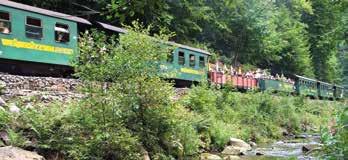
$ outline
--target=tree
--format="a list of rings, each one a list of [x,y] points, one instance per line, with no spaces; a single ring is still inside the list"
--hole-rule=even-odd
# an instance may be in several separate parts
[[[108,126],[112,126],[114,117],[119,117],[126,128],[131,131],[138,140],[140,146],[146,149],[153,157],[161,155],[169,155],[177,157],[195,154],[198,150],[198,137],[193,127],[183,120],[177,120],[181,116],[176,113],[177,108],[172,101],[173,94],[173,85],[161,79],[158,73],[160,63],[164,61],[169,53],[173,50],[173,47],[165,44],[169,37],[167,34],[160,33],[150,37],[150,27],[143,29],[143,27],[137,23],[133,23],[135,27],[126,27],[128,32],[117,39],[114,37],[109,37],[96,31],[84,34],[80,41],[80,54],[76,62],[76,75],[85,81],[88,100],[93,102],[92,108],[97,111],[96,115],[100,115],[98,124],[106,131],[113,130]],[[189,129],[191,133],[186,133]]]
[[[332,82],[336,80],[338,75],[337,71],[335,67],[338,62],[332,57],[336,57],[338,54],[338,45],[340,41],[344,40],[343,33],[343,26],[342,20],[344,5],[344,1],[317,0],[312,2],[312,6],[314,11],[312,15],[306,14],[303,18],[304,21],[308,26],[309,37],[311,46],[310,48],[312,60],[312,63],[315,69],[315,74],[317,79],[325,81]]]

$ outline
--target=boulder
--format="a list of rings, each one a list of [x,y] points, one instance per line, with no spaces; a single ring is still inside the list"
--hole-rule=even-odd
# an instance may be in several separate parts
[[[238,160],[242,159],[238,156],[237,156],[230,155],[223,158],[225,160]]]
[[[220,152],[224,155],[243,155],[244,151],[245,152],[249,150],[246,148],[235,146],[226,146],[222,152]]]
[[[20,113],[20,108],[18,108],[15,104],[11,103],[13,104],[10,104],[9,109],[10,112],[15,113]]]
[[[250,145],[244,141],[240,139],[234,138],[230,138],[229,141],[229,146],[232,146],[242,148],[247,150],[251,150],[252,149]]]
[[[202,153],[200,156],[200,160],[222,160],[222,158],[220,156],[208,153]]]
[[[8,146],[6,147],[1,147],[0,150],[0,154],[1,160],[45,160],[43,156],[41,156],[38,154],[34,152],[27,151],[16,147]]]

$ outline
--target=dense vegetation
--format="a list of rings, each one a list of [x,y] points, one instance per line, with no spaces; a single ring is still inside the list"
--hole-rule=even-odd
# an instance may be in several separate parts
[[[324,128],[322,131],[322,139],[323,141],[326,145],[325,149],[327,154],[325,156],[326,159],[330,159],[334,160],[339,159],[344,159],[347,157],[348,153],[348,108],[342,108],[342,112],[338,113],[336,119],[337,123],[335,127],[336,128],[331,128],[332,131],[333,129],[334,135],[330,133],[330,129]]]
[[[197,46],[205,46],[222,56],[222,60],[235,65],[241,64],[249,64],[267,69],[271,68],[273,72],[288,74],[297,74],[315,77],[328,82],[339,82],[342,77],[342,65],[348,62],[338,60],[347,53],[341,49],[347,46],[348,16],[348,2],[344,0],[230,0],[213,1],[209,0],[182,0],[178,1],[156,0],[136,1],[120,0],[33,0],[14,0],[16,1],[88,18],[92,20],[101,20],[115,25],[130,24],[134,20],[138,20],[146,25],[153,25],[152,33],[158,33],[163,26],[177,35],[171,39],[181,43]]]
[[[320,126],[325,126],[335,110],[344,104],[338,102],[316,101],[307,100],[303,97],[295,97],[277,96],[266,93],[244,93],[235,92],[228,87],[222,90],[217,90],[204,83],[191,89],[187,95],[178,100],[173,100],[174,94],[172,84],[160,79],[157,73],[159,61],[166,57],[172,47],[159,44],[158,39],[165,41],[170,37],[165,34],[158,34],[155,39],[148,36],[151,29],[143,28],[134,22],[135,28],[128,27],[129,33],[118,38],[108,37],[102,33],[96,32],[85,33],[81,40],[81,53],[76,65],[77,74],[84,83],[81,90],[87,97],[77,102],[61,103],[44,106],[38,105],[33,108],[22,108],[21,112],[17,114],[0,109],[0,130],[8,132],[11,145],[38,150],[41,154],[59,156],[68,159],[140,159],[143,153],[149,152],[152,159],[181,159],[197,156],[200,152],[221,151],[231,137],[241,138],[247,141],[253,141],[260,142],[280,138],[285,131],[291,133],[317,131]]]

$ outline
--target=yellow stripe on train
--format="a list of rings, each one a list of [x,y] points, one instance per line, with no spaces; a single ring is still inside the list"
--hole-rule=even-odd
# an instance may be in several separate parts
[[[74,50],[69,48],[64,48],[52,46],[48,45],[38,44],[34,42],[28,42],[20,41],[16,39],[10,40],[12,39],[3,39],[1,40],[3,45],[6,46],[18,48],[29,49],[35,50],[48,52],[59,53],[70,55],[74,53]]]

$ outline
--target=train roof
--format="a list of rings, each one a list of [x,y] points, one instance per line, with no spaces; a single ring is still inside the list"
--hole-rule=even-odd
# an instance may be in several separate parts
[[[338,85],[333,85],[336,87],[344,89],[346,87]]]
[[[317,81],[321,84],[323,84],[332,86],[334,84],[326,83],[328,82]]]
[[[195,48],[185,45],[180,44],[173,42],[165,42],[165,43],[170,45],[177,46],[177,47],[189,50],[197,52],[208,55],[212,55],[210,53],[206,51],[201,49]],[[127,30],[119,27],[113,26],[105,23],[99,22],[95,22],[105,29],[107,29],[115,32],[122,33],[127,33]]]
[[[27,5],[10,1],[6,0],[0,0],[0,5],[23,10],[32,12],[40,14],[57,18],[63,19],[80,23],[91,25],[91,24],[88,20],[78,17],[53,11],[40,8]]]
[[[100,25],[102,26],[100,27],[104,27],[102,28],[107,29],[111,31],[122,33],[127,33],[127,30],[124,29],[119,27],[113,26],[105,23],[99,22],[95,22]]]
[[[295,75],[295,77],[307,80],[312,81],[319,82],[317,80],[308,78],[307,77],[299,76],[300,75]]]
[[[195,48],[185,45],[180,44],[173,42],[168,42],[168,44],[179,47],[180,48],[181,48],[197,52],[202,53],[207,55],[211,55],[209,52],[201,49]]]

